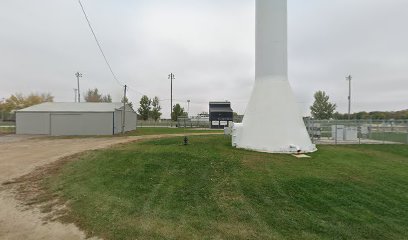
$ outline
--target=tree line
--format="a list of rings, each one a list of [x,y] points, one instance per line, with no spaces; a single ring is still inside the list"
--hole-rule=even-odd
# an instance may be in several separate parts
[[[0,112],[5,112],[9,113],[18,110],[46,102],[53,102],[55,97],[50,94],[52,93],[32,93],[28,95],[24,95],[20,93],[17,93],[12,95],[8,98],[0,101]],[[110,94],[105,95],[99,92],[97,88],[93,89],[90,89],[85,93],[84,98],[85,102],[105,102],[110,103],[112,102],[112,98]],[[128,100],[128,97],[121,100],[122,103],[126,103],[133,107],[133,103]]]
[[[313,119],[322,120],[336,119],[337,120],[344,120],[349,119],[348,113],[343,114],[336,111],[337,105],[330,102],[329,97],[324,91],[319,91],[314,94],[314,104],[310,107],[311,113]],[[396,119],[394,120],[408,119],[408,110],[401,110],[403,111],[388,112],[384,111],[380,111],[366,112],[364,111],[350,114],[350,118],[351,119],[355,119],[359,120],[366,119],[366,120],[371,119],[375,120],[382,119]]]
[[[8,113],[46,102],[54,102],[54,97],[49,93],[45,93],[41,94],[33,93],[26,96],[22,94],[18,93],[12,95],[8,98],[0,101],[0,112],[6,112]],[[140,102],[140,106],[137,111],[140,119],[145,120],[152,119],[157,122],[162,116],[160,101],[157,96],[151,99],[147,96],[142,96]],[[112,98],[110,94],[104,94],[99,91],[97,87],[94,89],[90,89],[84,94],[84,98],[85,102],[105,102],[110,103],[112,102]],[[187,114],[180,104],[176,104],[173,107],[172,121],[177,121],[179,117],[186,117]],[[133,103],[129,101],[129,99],[125,97],[120,102],[128,104],[133,108]]]
[[[25,96],[25,95],[19,93],[11,95],[8,99],[0,100],[0,112],[4,112],[8,113],[42,103],[47,102],[53,102],[55,97],[48,93],[39,94],[33,93]],[[310,108],[312,118],[320,120],[337,119],[339,120],[348,119],[348,114],[343,114],[336,111],[337,105],[330,102],[330,97],[323,91],[317,91],[314,95],[314,103]],[[162,115],[160,101],[157,96],[151,99],[147,96],[143,96],[140,100],[140,106],[137,111],[140,119],[145,120],[151,119],[158,122]],[[388,112],[380,111],[351,113],[350,119],[394,119],[398,120],[403,119],[408,119],[408,110],[401,110],[403,111]],[[112,102],[112,98],[110,94],[101,94],[97,88],[93,89],[89,89],[85,94],[84,99],[87,102]],[[178,103],[171,107],[173,111],[171,117],[172,121],[177,121],[179,117],[187,117],[188,115],[183,108]],[[128,104],[133,108],[133,103],[127,98],[123,98],[120,102]]]
[[[137,111],[140,119],[145,121],[151,119],[155,121],[158,121],[162,115],[162,107],[161,107],[159,98],[157,96],[151,99],[148,96],[144,95],[140,100],[139,105],[140,103],[140,106]],[[187,113],[185,112],[184,108],[181,107],[180,104],[174,104],[173,109],[172,115],[171,117],[172,121],[177,121],[179,117],[187,117]]]
[[[35,105],[45,102],[53,102],[54,100],[54,96],[53,96],[49,93],[37,94],[33,93],[26,96],[22,95],[24,94],[17,93],[12,95],[8,98],[1,101],[0,102],[0,112],[4,112],[8,113]]]
[[[388,119],[400,120],[404,120],[408,119],[408,110],[401,110],[403,111],[387,112],[380,111],[366,112],[364,111],[351,114],[351,119],[363,120],[366,119],[366,120],[371,119],[375,120]],[[339,120],[348,119],[348,114],[343,114],[336,112],[333,114],[333,118]]]
[[[160,101],[158,97],[156,96],[152,99],[151,100],[148,96],[144,95],[139,102],[140,106],[137,111],[140,119],[143,120],[153,119],[154,121],[158,121],[162,115],[161,110]]]

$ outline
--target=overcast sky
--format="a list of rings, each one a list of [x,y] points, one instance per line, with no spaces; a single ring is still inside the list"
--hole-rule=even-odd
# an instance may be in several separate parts
[[[174,98],[187,108],[187,99],[191,99],[190,114],[208,111],[208,100],[231,100],[235,111],[243,114],[254,82],[254,58],[255,0],[82,0],[86,10],[108,58],[120,81],[130,86],[130,99],[137,104],[142,93],[150,97],[157,96],[162,100],[164,117],[168,117],[170,110],[170,83],[167,77],[170,72],[175,73]],[[353,111],[394,110],[408,109],[408,0],[289,0],[289,77],[302,113],[307,116],[316,90],[325,90],[337,105],[340,112],[346,112],[348,88],[345,78],[347,74],[353,74]],[[51,92],[58,102],[74,102],[75,72],[80,71],[84,76],[81,80],[81,92],[95,87],[104,93],[110,93],[115,101],[119,101],[123,90],[110,74],[90,32],[77,0],[0,0],[0,99],[9,97],[12,93]]]

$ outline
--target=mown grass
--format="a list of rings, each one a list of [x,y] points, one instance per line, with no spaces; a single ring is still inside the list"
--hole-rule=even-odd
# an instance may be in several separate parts
[[[196,133],[218,133],[222,134],[223,130],[202,129],[198,128],[185,128],[187,129],[181,128],[159,127],[144,127],[142,128],[137,128],[137,129],[133,131],[127,132],[123,135],[123,134],[112,135],[84,136],[52,136],[47,138],[52,139],[73,139],[80,138],[78,139],[95,138],[105,138],[118,137],[118,138],[126,136],[137,136],[156,135],[173,134]]]
[[[372,132],[370,136],[371,139],[381,141],[394,142],[399,143],[408,144],[408,133],[396,132]]]
[[[230,148],[230,139],[221,136],[190,137],[190,146],[182,146],[182,138],[163,139],[154,141],[134,143],[110,149],[90,152],[64,166],[60,172],[48,178],[45,182],[51,192],[66,200],[71,210],[64,220],[74,222],[91,235],[95,235],[108,239],[408,239],[408,147],[401,145],[320,146],[319,151],[313,154],[311,159],[297,159],[292,156],[257,153]]]
[[[193,133],[200,133],[223,132],[223,130],[216,130],[204,129],[184,128],[179,128],[159,127],[149,127],[145,128],[137,128],[137,130],[130,132],[126,133],[127,136],[136,136],[151,135],[172,134]]]

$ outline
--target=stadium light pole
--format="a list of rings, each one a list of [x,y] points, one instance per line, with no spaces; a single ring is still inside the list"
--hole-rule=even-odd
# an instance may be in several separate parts
[[[74,89],[75,98],[74,99],[75,104],[76,103],[78,99],[77,98],[77,93],[78,89],[74,88],[73,91]]]
[[[170,119],[171,121],[169,121],[172,122],[172,117],[173,109],[173,80],[175,79],[175,75],[172,73],[170,73],[168,77],[169,80],[170,78],[171,82],[171,100],[170,98],[171,106]],[[172,125],[172,123],[171,123],[171,127]]]
[[[189,116],[190,102],[192,101],[188,100],[187,100],[188,106],[188,110],[187,114],[188,112],[188,118]]]
[[[346,78],[347,81],[349,81],[349,88],[348,103],[348,120],[351,120],[351,86],[352,76],[350,75],[349,74]]]
[[[78,96],[78,100],[79,104],[81,102],[80,95],[80,90],[79,79],[82,78],[82,74],[79,72],[78,71],[75,75],[77,78],[77,82]]]

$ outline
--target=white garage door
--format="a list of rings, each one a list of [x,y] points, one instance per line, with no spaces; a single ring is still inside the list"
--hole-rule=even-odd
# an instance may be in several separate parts
[[[51,135],[56,136],[68,136],[91,135],[113,135],[113,114],[109,113],[70,113],[65,114],[59,113],[61,114],[51,114]]]

